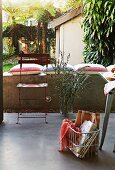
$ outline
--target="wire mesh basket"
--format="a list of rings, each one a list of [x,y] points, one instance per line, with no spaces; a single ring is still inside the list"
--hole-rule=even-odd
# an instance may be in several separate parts
[[[97,154],[98,153],[99,139],[99,132],[100,130],[99,129],[86,133],[84,133],[80,132],[82,133],[76,132],[73,128],[72,130],[71,126],[67,134],[66,139],[67,137],[68,147],[77,157],[82,158],[90,157]]]

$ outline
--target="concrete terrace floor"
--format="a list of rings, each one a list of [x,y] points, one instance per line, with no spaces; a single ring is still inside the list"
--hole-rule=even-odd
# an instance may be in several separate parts
[[[105,140],[102,151],[99,151],[98,156],[82,160],[78,158],[72,153],[68,151],[68,152],[61,153],[58,151],[59,147],[59,132],[62,121],[64,117],[62,115],[54,113],[48,115],[47,119],[49,124],[44,124],[44,119],[21,119],[20,122],[22,124],[16,124],[17,113],[4,113],[4,123],[0,127],[0,170],[110,170],[108,169],[115,170],[115,153],[113,153],[113,146],[115,142],[115,114],[110,114],[109,124]],[[101,122],[100,129],[102,126],[103,118],[104,114],[102,112],[101,117]]]

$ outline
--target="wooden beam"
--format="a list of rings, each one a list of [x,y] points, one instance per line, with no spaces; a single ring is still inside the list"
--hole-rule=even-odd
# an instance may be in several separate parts
[[[2,0],[0,0],[0,123],[2,123],[3,119],[3,70],[2,57],[3,49],[2,34]]]

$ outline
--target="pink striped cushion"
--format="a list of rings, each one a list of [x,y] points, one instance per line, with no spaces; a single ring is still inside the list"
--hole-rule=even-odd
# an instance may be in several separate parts
[[[43,71],[43,66],[36,64],[22,64],[21,73],[22,74],[24,75],[29,74],[36,74],[41,73],[42,69]],[[15,66],[10,69],[9,72],[13,74],[14,75],[19,75],[20,73],[20,64],[19,64]]]
[[[75,71],[79,71],[92,72],[107,72],[108,71],[107,68],[106,68],[103,66],[99,64],[77,64],[79,65],[75,65],[74,68]]]

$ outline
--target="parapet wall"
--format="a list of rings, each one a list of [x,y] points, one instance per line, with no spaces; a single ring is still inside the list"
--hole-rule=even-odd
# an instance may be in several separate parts
[[[42,112],[46,111],[47,112],[59,112],[60,110],[58,92],[56,89],[56,86],[58,75],[52,75],[47,75],[48,87],[45,92],[45,90],[41,88],[39,90],[38,88],[34,89],[28,88],[30,89],[24,88],[21,92],[21,97],[24,99],[31,99],[29,100],[22,100],[20,106],[19,101],[19,90],[16,86],[20,81],[20,76],[4,76],[3,79],[3,83],[4,103],[4,111],[7,112],[13,112],[24,111],[29,112],[33,111]],[[92,74],[88,79],[88,86],[85,88],[79,93],[80,95],[75,97],[74,111],[76,112],[78,109],[83,110],[104,112],[106,98],[103,91],[106,81],[98,74]],[[39,83],[44,82],[44,78],[37,75],[23,75],[22,78],[22,82],[27,83]],[[46,96],[50,96],[52,100],[50,101],[52,102],[46,102],[45,97]],[[112,108],[113,112],[115,109],[115,98],[113,102]]]

